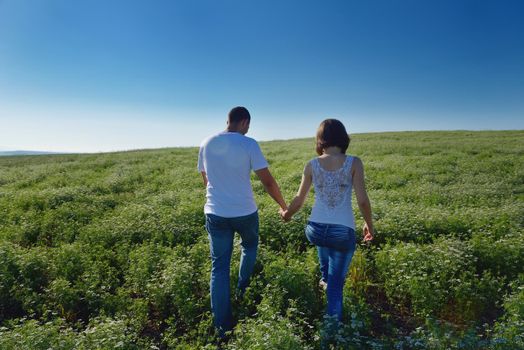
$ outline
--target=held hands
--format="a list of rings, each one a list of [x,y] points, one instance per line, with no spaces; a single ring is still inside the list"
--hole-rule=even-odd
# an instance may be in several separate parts
[[[279,212],[280,216],[283,221],[285,222],[289,222],[291,220],[291,216],[288,210],[287,209],[285,210],[281,208],[280,207]]]
[[[363,239],[365,242],[369,242],[374,238],[373,235],[373,230],[369,228],[369,227],[366,222],[363,227]]]

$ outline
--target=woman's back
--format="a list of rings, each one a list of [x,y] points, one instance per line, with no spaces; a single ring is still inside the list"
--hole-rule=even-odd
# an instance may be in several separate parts
[[[355,229],[354,218],[351,203],[352,180],[351,169],[354,157],[341,155],[342,156],[324,156],[316,158],[310,161],[312,175],[313,185],[315,189],[315,202],[309,220],[314,222],[332,224],[340,224]]]
[[[336,316],[338,320],[342,320],[343,296],[344,283],[349,265],[356,247],[355,225],[351,201],[353,187],[361,211],[365,221],[363,229],[365,242],[373,239],[373,232],[370,202],[365,189],[363,164],[359,158],[345,155],[350,139],[343,124],[335,119],[326,119],[320,125],[317,131],[316,142],[316,151],[319,157],[309,161],[304,170],[300,186],[297,194],[287,209],[280,212],[282,219],[288,221],[303,205],[313,183],[315,190],[315,202],[305,232],[308,240],[316,246],[318,253],[320,269],[322,277],[320,284],[327,289],[327,315]]]

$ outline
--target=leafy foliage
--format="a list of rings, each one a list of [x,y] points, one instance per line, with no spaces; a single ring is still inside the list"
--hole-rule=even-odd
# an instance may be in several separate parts
[[[232,301],[236,326],[225,345],[216,342],[209,307],[209,251],[202,210],[206,194],[195,168],[197,148],[177,148],[100,154],[0,157],[0,349],[221,349],[524,349],[524,296],[523,292],[524,260],[524,135],[523,131],[461,132],[414,132],[354,135],[348,152],[364,160],[367,187],[372,203],[377,238],[369,245],[360,243],[352,261],[344,291],[344,311],[342,325],[324,319],[325,293],[318,285],[319,275],[316,251],[305,238],[304,229],[313,201],[311,194],[303,210],[288,224],[281,223],[274,203],[253,175],[253,187],[260,214],[260,247],[254,275],[243,299]],[[312,138],[260,143],[287,200],[295,195],[305,163],[316,155]],[[234,246],[231,284],[237,281],[240,251],[238,237]],[[363,222],[354,204],[358,232]]]

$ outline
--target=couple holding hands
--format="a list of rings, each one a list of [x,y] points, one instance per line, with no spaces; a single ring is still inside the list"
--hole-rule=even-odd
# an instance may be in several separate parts
[[[255,264],[258,245],[259,218],[250,180],[252,169],[262,183],[266,191],[280,207],[279,214],[287,222],[303,206],[312,184],[315,190],[315,201],[305,231],[308,240],[317,247],[321,276],[320,285],[327,291],[327,315],[337,317],[340,321],[342,314],[342,295],[345,278],[356,247],[355,222],[351,202],[353,189],[361,213],[364,219],[363,236],[364,241],[373,240],[373,228],[370,202],[366,192],[363,165],[361,159],[346,154],[350,139],[343,124],[335,119],[325,119],[319,126],[316,136],[316,151],[319,156],[310,161],[305,165],[298,193],[287,207],[278,185],[269,171],[267,162],[256,140],[245,136],[249,129],[251,116],[245,107],[235,107],[229,112],[226,130],[204,140],[200,147],[198,159],[198,169],[201,173],[206,187],[206,203],[204,208],[212,262],[210,283],[211,305],[215,325],[221,337],[233,327],[230,296],[230,264],[233,247],[234,232],[240,233],[241,241],[241,257],[236,295],[242,297],[247,286]]]

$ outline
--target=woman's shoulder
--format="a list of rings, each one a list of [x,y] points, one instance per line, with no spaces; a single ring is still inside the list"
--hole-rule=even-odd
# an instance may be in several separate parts
[[[351,171],[353,175],[356,172],[354,171],[359,171],[363,169],[363,163],[361,159],[359,157],[355,156],[350,156],[352,157],[351,162]]]
[[[308,161],[306,163],[303,170],[304,174],[311,174],[313,169],[316,168],[316,165],[318,161],[317,159],[319,159],[316,157],[312,159],[311,159]]]
[[[311,166],[317,163],[318,163],[318,161],[319,157],[315,157],[311,159],[306,163],[306,166]]]
[[[351,160],[353,164],[362,164],[362,160],[359,157],[355,156],[347,156],[352,158],[351,159]]]

